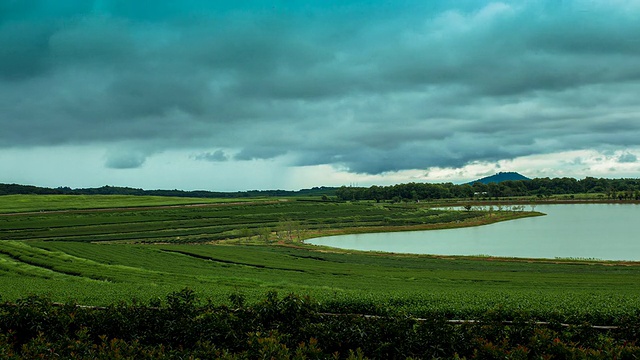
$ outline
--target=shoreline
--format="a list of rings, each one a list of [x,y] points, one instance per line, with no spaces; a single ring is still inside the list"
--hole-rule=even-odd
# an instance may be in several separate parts
[[[514,212],[518,216],[489,219],[484,217],[479,221],[472,221],[461,223],[430,224],[430,226],[418,226],[396,227],[382,230],[373,228],[365,229],[337,229],[321,234],[305,237],[301,242],[302,247],[291,244],[281,244],[287,246],[321,252],[328,251],[343,253],[364,253],[373,255],[388,256],[424,257],[442,259],[457,260],[512,262],[520,262],[558,264],[593,265],[610,266],[640,266],[640,261],[626,260],[612,260],[589,258],[540,258],[518,257],[508,257],[488,255],[454,255],[406,253],[389,251],[363,250],[341,248],[324,245],[314,245],[306,241],[322,237],[328,237],[345,235],[392,232],[413,231],[441,230],[488,225],[500,222],[547,215],[536,211]],[[539,204],[535,205],[555,205],[551,203]],[[601,203],[614,204],[614,202],[608,201]],[[559,202],[555,204],[568,204]],[[487,203],[483,205],[491,205]]]
[[[504,211],[500,212],[496,212],[486,215],[479,219],[475,218],[469,221],[463,221],[442,223],[415,225],[403,225],[378,227],[374,226],[364,227],[346,227],[348,228],[322,230],[304,234],[299,241],[304,242],[314,238],[336,236],[345,235],[375,233],[398,232],[416,231],[437,230],[461,228],[488,225],[500,222],[515,220],[523,218],[541,216],[546,216],[546,214],[540,212],[530,211],[517,212],[515,211]]]

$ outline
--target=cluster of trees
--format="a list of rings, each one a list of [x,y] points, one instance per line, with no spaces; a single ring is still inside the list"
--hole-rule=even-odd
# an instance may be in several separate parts
[[[0,184],[0,195],[26,194],[47,195],[129,195],[142,196],[142,195],[153,196],[192,197],[203,198],[231,198],[254,197],[276,197],[299,196],[310,196],[333,195],[336,188],[328,187],[317,187],[295,191],[281,190],[254,190],[234,192],[218,192],[199,190],[195,191],[173,190],[145,190],[138,188],[106,186],[95,188],[87,188],[73,189],[69,187],[48,188],[28,185],[10,184]]]
[[[566,177],[562,178],[536,178],[529,180],[506,181],[486,184],[480,183],[456,185],[451,183],[436,184],[418,183],[399,184],[390,186],[352,187],[344,186],[336,190],[336,196],[341,200],[365,200],[388,201],[415,200],[429,200],[453,198],[494,198],[516,196],[529,196],[548,197],[552,195],[588,193],[603,194],[611,199],[628,200],[640,200],[640,179],[610,179],[589,177],[580,180]]]

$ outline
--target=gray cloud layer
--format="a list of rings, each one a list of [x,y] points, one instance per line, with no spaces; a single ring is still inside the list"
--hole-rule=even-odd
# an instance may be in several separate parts
[[[322,2],[283,6],[254,1],[241,5],[213,5],[206,1],[166,2],[93,1],[64,2],[34,0],[0,3],[0,147],[23,147],[65,144],[136,144],[147,151],[108,157],[107,167],[128,168],[143,165],[145,154],[176,148],[203,149],[197,159],[213,161],[229,160],[227,153],[213,149],[234,149],[234,160],[264,159],[289,154],[297,165],[334,164],[353,172],[372,173],[437,166],[458,167],[473,161],[492,161],[539,153],[588,148],[621,149],[640,145],[640,109],[636,97],[640,90],[640,2],[620,1],[617,5],[591,0],[493,3],[470,1],[408,1],[370,6],[362,2]],[[620,161],[637,161],[626,154]]]

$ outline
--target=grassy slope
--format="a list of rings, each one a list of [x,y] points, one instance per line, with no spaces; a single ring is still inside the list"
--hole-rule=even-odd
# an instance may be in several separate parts
[[[307,248],[272,246],[222,246],[165,244],[172,239],[206,239],[221,227],[230,226],[223,234],[236,234],[239,228],[298,226],[302,237],[329,231],[350,231],[378,229],[389,230],[433,225],[445,221],[459,227],[455,216],[414,205],[400,206],[383,206],[367,203],[341,204],[302,202],[289,202],[280,204],[240,205],[199,208],[139,209],[89,213],[81,212],[0,216],[0,238],[30,241],[0,241],[0,293],[3,299],[13,299],[30,294],[48,294],[60,301],[76,300],[86,304],[106,304],[118,300],[164,297],[167,293],[187,286],[216,301],[223,301],[230,293],[240,292],[255,300],[269,290],[310,294],[327,304],[338,302],[360,304],[367,313],[406,310],[416,314],[437,309],[451,316],[461,316],[499,306],[511,309],[527,309],[542,317],[550,312],[559,312],[567,316],[584,314],[609,318],[640,308],[640,267],[605,264],[532,262],[400,255],[312,251]],[[143,234],[150,235],[147,240],[162,241],[154,245],[108,244],[66,240],[108,240],[137,239]],[[480,213],[463,223],[493,220]],[[274,230],[270,239],[276,240]]]
[[[36,213],[6,216],[0,215],[0,237],[5,240],[101,241],[158,242],[185,243],[218,241],[224,239],[251,238],[275,241],[294,238],[301,239],[323,235],[351,232],[393,231],[424,229],[439,227],[467,226],[532,215],[528,213],[505,212],[488,215],[481,212],[450,212],[430,209],[425,205],[411,204],[335,203],[302,201],[270,202],[263,201],[259,203],[223,204],[213,204],[209,206],[181,207],[132,208],[90,212],[75,211],[59,213]]]
[[[0,242],[0,268],[3,272],[3,299],[13,299],[31,292],[50,295],[60,301],[75,299],[84,304],[106,304],[117,300],[135,298],[146,300],[187,286],[216,301],[224,301],[231,293],[243,293],[250,299],[257,299],[269,290],[309,294],[326,303],[336,302],[359,303],[371,312],[406,310],[416,314],[437,309],[452,317],[467,316],[498,306],[508,309],[527,309],[542,318],[551,312],[563,313],[564,318],[584,314],[605,318],[629,312],[640,307],[639,267],[516,261],[496,261],[491,259],[439,258],[423,256],[317,252],[298,248],[266,246],[157,245],[100,244],[57,242],[9,242]]]
[[[226,202],[254,201],[257,199],[215,199],[151,196],[95,195],[5,195],[0,197],[0,213],[15,213],[19,212],[68,210],[77,209],[96,209],[129,207],[165,206],[195,204],[208,204]]]

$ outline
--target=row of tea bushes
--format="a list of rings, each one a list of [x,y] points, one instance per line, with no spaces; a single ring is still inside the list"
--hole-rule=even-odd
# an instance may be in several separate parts
[[[375,317],[352,314],[328,314],[311,298],[292,295],[281,297],[271,292],[261,301],[247,306],[242,295],[232,295],[227,306],[199,300],[193,291],[186,289],[169,295],[165,300],[152,303],[120,303],[105,307],[85,307],[72,304],[60,305],[41,297],[29,297],[16,302],[0,304],[0,358],[102,358],[106,359],[207,358],[250,359],[261,358],[298,359],[349,358],[482,358],[542,358],[549,356],[560,358],[637,358],[640,354],[637,342],[640,335],[640,321],[636,315],[621,319],[619,328],[605,330],[594,328],[587,323],[567,327],[553,321],[545,325],[536,324],[523,314],[491,311],[469,323],[454,324],[438,314],[420,320],[407,316]]]

